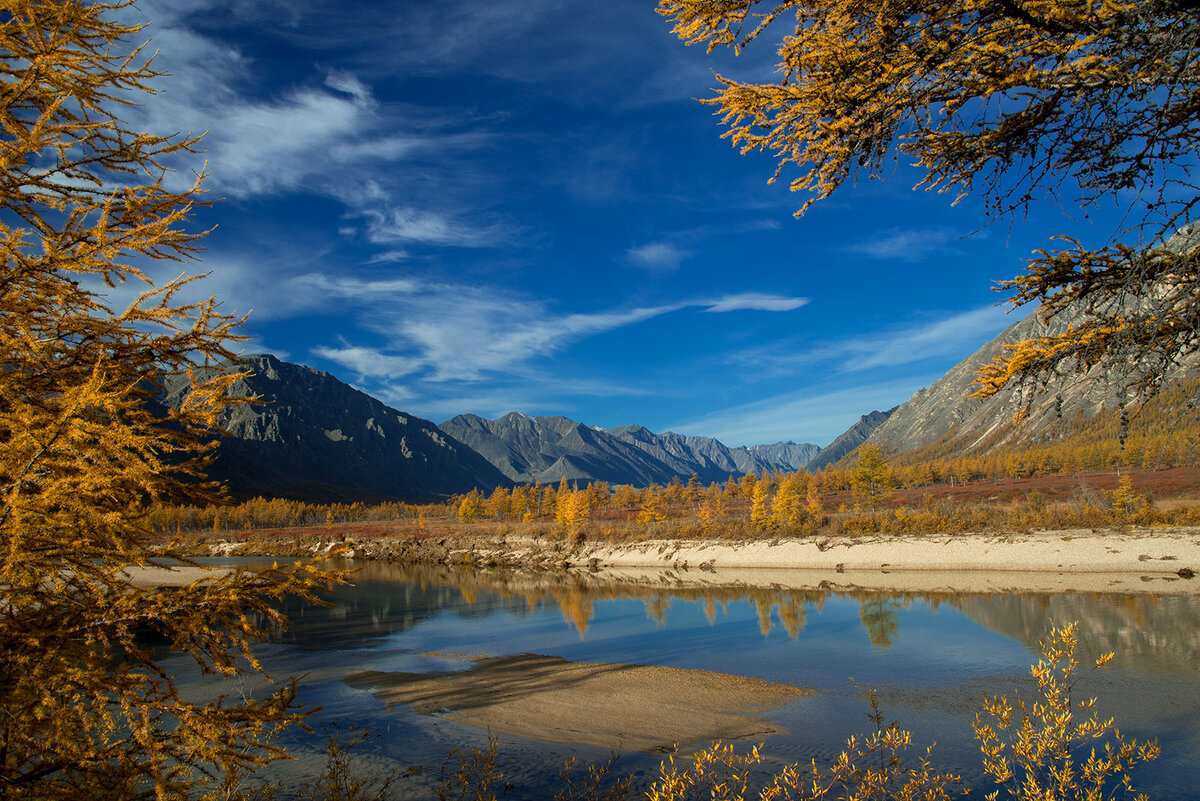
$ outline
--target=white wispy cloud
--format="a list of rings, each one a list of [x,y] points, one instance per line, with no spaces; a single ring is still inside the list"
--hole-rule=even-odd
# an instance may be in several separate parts
[[[460,247],[479,247],[495,243],[503,237],[503,227],[494,225],[479,227],[469,226],[436,212],[424,211],[409,207],[398,207],[382,210],[369,207],[361,212],[367,223],[367,236],[370,241],[377,244],[414,243],[449,245]]]
[[[360,101],[368,102],[372,100],[370,89],[354,74],[344,71],[332,71],[326,77],[324,84],[334,90],[351,96]]]
[[[358,346],[329,347],[319,346],[312,351],[316,356],[330,360],[355,372],[358,376],[389,379],[413,373],[422,366],[421,360],[386,354],[377,349]]]
[[[440,134],[421,134],[415,133],[386,135],[335,144],[330,149],[330,155],[338,161],[352,163],[366,160],[386,162],[398,161],[433,152],[445,156],[452,152],[480,148],[495,138],[486,132],[464,132]]]
[[[842,249],[846,252],[863,255],[876,259],[895,259],[907,261],[918,261],[933,253],[948,250],[959,238],[955,233],[947,229],[913,229],[907,230],[894,229],[848,245]]]
[[[343,299],[368,302],[385,301],[396,295],[410,295],[421,290],[425,284],[414,278],[402,277],[377,280],[362,279],[347,275],[332,275],[310,271],[288,280],[282,291],[287,294],[293,293],[311,296],[320,299],[334,296]]]
[[[408,304],[400,304],[383,313],[375,323],[366,323],[380,333],[398,337],[398,344],[417,350],[432,371],[427,377],[430,381],[480,380],[489,375],[560,351],[582,339],[647,320],[677,309],[678,305],[562,315],[556,315],[541,301],[499,292],[494,289],[456,285],[432,287]]]
[[[664,272],[676,270],[687,255],[671,242],[659,241],[630,248],[626,252],[626,258],[631,264],[653,272]]]
[[[951,357],[964,357],[978,348],[1013,321],[1000,306],[990,305],[952,315],[942,319],[917,323],[906,328],[884,330],[844,340],[816,344],[790,342],[744,350],[732,356],[731,361],[779,375],[800,373],[820,364],[834,363],[838,372],[849,373],[875,369],[896,367],[931,359]]]
[[[151,131],[206,132],[197,152],[172,159],[170,182],[175,189],[190,185],[194,173],[207,168],[206,188],[223,197],[244,198],[295,191],[336,199],[365,222],[367,241],[385,245],[408,243],[433,247],[476,247],[503,239],[505,228],[494,220],[479,221],[474,199],[480,196],[478,177],[463,168],[463,155],[483,147],[492,136],[467,114],[377,100],[369,81],[349,70],[300,72],[292,86],[276,86],[264,93],[254,59],[191,28],[189,14],[242,12],[216,0],[189,0],[178,9],[167,3],[151,2],[153,46],[162,50],[158,65],[170,74],[156,84],[161,91],[130,111],[132,123]],[[259,14],[247,4],[246,14]],[[393,169],[402,160],[406,168]]]
[[[421,380],[432,384],[497,380],[586,339],[673,313],[744,310],[772,312],[787,311],[803,305],[805,299],[755,293],[732,295],[715,299],[689,299],[671,303],[560,314],[545,299],[495,287],[428,281],[410,277],[367,280],[310,271],[273,284],[275,295],[338,300],[357,325],[384,343],[370,349],[351,342],[319,348],[314,353],[366,376],[384,377],[389,370],[419,375]]]
[[[671,425],[670,429],[682,433],[715,437],[727,445],[751,445],[790,439],[797,442],[810,442],[823,446],[856,422],[860,416],[874,410],[886,410],[907,400],[919,389],[935,380],[939,375],[896,379],[826,392],[798,392],[779,395],[759,401],[718,411],[705,416]]]
[[[369,258],[367,264],[396,263],[408,260],[410,256],[408,251],[400,249],[394,249],[378,253]]]
[[[810,301],[806,298],[749,292],[731,295],[724,297],[712,302],[704,311],[712,313],[721,313],[742,310],[752,310],[774,312],[782,312],[789,311],[802,307]]]
[[[961,351],[965,348],[972,352],[1013,321],[1000,306],[990,305],[952,316],[946,319],[898,332],[887,333],[855,342],[858,356],[847,363],[846,368],[852,370],[866,370],[918,361]]]
[[[253,74],[254,63],[237,50],[217,43],[184,27],[172,25],[170,16],[153,25],[153,46],[160,49],[159,65],[171,74],[156,83],[161,91],[130,111],[131,122],[152,131],[208,132],[198,147],[203,153],[179,157],[173,163],[177,170],[170,180],[181,186],[190,182],[190,174],[206,162],[210,175],[205,187],[226,196],[241,197],[320,185],[315,178],[329,170],[331,149],[339,143],[354,140],[377,125],[368,87],[347,72],[327,75],[322,85],[299,85],[269,98],[252,98],[240,90]]]

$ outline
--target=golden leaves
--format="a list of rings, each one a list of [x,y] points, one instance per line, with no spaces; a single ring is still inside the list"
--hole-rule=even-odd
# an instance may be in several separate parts
[[[988,218],[1014,217],[1039,199],[1051,199],[1085,211],[1110,198],[1135,210],[1125,231],[1113,231],[1110,242],[1128,234],[1153,246],[1188,220],[1199,203],[1189,171],[1200,140],[1200,76],[1193,45],[1200,23],[1196,4],[1173,0],[1153,4],[1112,0],[1023,0],[1019,3],[976,0],[871,3],[860,0],[792,0],[765,4],[758,14],[743,0],[660,0],[658,12],[672,21],[674,33],[686,42],[740,48],[789,15],[794,18],[790,33],[779,40],[777,80],[757,83],[717,76],[723,87],[710,100],[727,129],[724,135],[742,152],[768,152],[777,160],[771,182],[794,169],[790,189],[809,193],[796,215],[858,177],[879,178],[900,157],[925,170],[915,188],[954,193],[955,202],[980,193]],[[1162,321],[1159,334],[1106,337],[1107,347],[1130,342],[1152,355],[1140,387],[1155,385],[1169,361],[1200,343],[1195,281],[1179,292],[1178,312]],[[1017,304],[1036,298],[1050,303],[1049,314],[1089,291],[1086,275],[1059,278],[1039,267],[1057,257],[1040,254],[1030,275],[1002,286],[1016,291]],[[1044,371],[1046,353],[1019,353],[1024,370],[989,371],[982,392],[1012,378]],[[1090,253],[1078,249],[1077,260],[1124,277],[1132,273],[1114,264],[1098,265],[1120,249]],[[1160,287],[1144,277],[1125,283],[1124,292],[1144,299]],[[1111,310],[1102,303],[1086,306],[1099,326]],[[1131,254],[1145,264],[1153,247]],[[1098,332],[1091,347],[1103,344]]]
[[[183,699],[156,664],[143,636],[152,631],[211,671],[228,674],[259,667],[249,645],[282,621],[272,605],[287,593],[311,594],[338,575],[309,566],[212,579],[177,588],[150,590],[130,586],[122,571],[173,555],[155,548],[145,522],[154,501],[176,498],[197,467],[198,437],[215,424],[233,376],[209,377],[204,366],[233,358],[242,318],[221,312],[215,300],[181,300],[194,278],[183,276],[158,287],[134,264],[142,260],[183,260],[195,255],[202,232],[191,228],[202,180],[182,192],[167,188],[163,159],[192,148],[196,138],[160,136],[130,128],[117,113],[159,73],[127,40],[141,29],[119,21],[126,1],[14,0],[0,22],[0,209],[0,506],[0,739],[0,785],[41,797],[123,797],[180,795],[202,770],[260,763],[280,754],[263,735],[296,719],[291,687],[246,703],[196,703]],[[153,411],[157,380],[165,371],[188,371],[192,393],[172,416]],[[91,287],[135,281],[145,288],[124,310],[113,311]]]
[[[1124,737],[1115,729],[1112,718],[1100,719],[1095,712],[1096,698],[1073,699],[1072,690],[1078,666],[1076,624],[1052,628],[1043,648],[1043,658],[1031,668],[1040,699],[1027,706],[1023,700],[1015,706],[1004,697],[985,699],[984,712],[991,722],[979,715],[973,727],[982,752],[984,771],[1012,798],[1027,801],[1049,798],[1066,800],[1107,798],[1117,788],[1131,794],[1130,772],[1142,763],[1156,758],[1160,750],[1154,741],[1141,744]],[[1105,741],[1100,751],[1093,745],[1084,758],[1082,748],[1086,743]],[[1112,660],[1112,653],[1101,656],[1096,662],[1097,669]],[[987,797],[997,798],[999,789]]]

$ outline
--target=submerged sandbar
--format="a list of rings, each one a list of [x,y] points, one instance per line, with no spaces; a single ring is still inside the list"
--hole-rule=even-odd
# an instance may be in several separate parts
[[[440,715],[452,721],[540,741],[580,743],[618,751],[660,751],[715,740],[762,739],[785,731],[756,713],[783,705],[805,693],[800,687],[747,677],[703,670],[646,665],[571,662],[556,656],[522,654],[480,660],[469,670],[443,673],[413,673],[362,671],[348,674],[345,680],[354,687],[370,689],[386,702],[410,705],[417,714]]]

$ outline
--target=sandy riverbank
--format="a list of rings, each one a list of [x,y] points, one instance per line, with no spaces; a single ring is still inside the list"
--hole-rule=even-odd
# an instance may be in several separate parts
[[[1132,530],[1123,532],[1080,530],[994,535],[985,534],[884,536],[727,541],[658,540],[629,543],[586,542],[575,546],[525,538],[469,542],[445,541],[443,562],[540,566],[555,564],[623,577],[643,576],[669,571],[687,584],[766,584],[800,588],[824,584],[857,588],[922,591],[941,590],[965,592],[1030,591],[1200,592],[1200,531],[1190,530]]]
[[[1154,531],[1100,532],[1079,530],[1007,535],[875,536],[736,542],[655,541],[633,544],[583,546],[576,558],[597,559],[601,565],[651,567],[686,564],[690,568],[800,568],[842,571],[877,570],[990,571],[1158,574],[1177,573],[1182,569],[1200,572],[1200,531]]]
[[[585,572],[623,579],[680,581],[689,585],[722,584],[770,585],[792,588],[826,586],[880,590],[974,592],[1030,591],[1041,592],[1079,591],[1200,593],[1200,529],[1135,529],[1120,531],[1066,530],[1016,534],[894,535],[760,539],[610,541],[593,539],[577,543],[561,538],[512,533],[485,535],[424,536],[272,537],[210,543],[210,555],[318,555],[336,550],[354,560]]]
[[[559,657],[522,654],[481,660],[467,671],[427,674],[364,671],[348,674],[345,681],[353,686],[371,690],[386,702],[410,705],[417,714],[435,715],[484,729],[544,741],[588,744],[615,751],[666,751],[677,745],[696,745],[716,739],[762,739],[781,732],[780,728],[754,713],[782,705],[804,693],[799,687],[703,670],[644,665],[569,662]]]
[[[147,565],[126,568],[123,572],[129,584],[140,587],[179,587],[204,579],[217,579],[231,572],[229,568],[210,568],[192,565],[158,566]]]

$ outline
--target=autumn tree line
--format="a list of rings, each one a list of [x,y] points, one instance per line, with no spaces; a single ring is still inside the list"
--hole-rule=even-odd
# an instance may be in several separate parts
[[[160,532],[209,536],[276,528],[315,527],[336,534],[348,524],[392,524],[388,530],[409,535],[495,530],[616,539],[655,537],[797,536],[869,533],[918,533],[1072,527],[1119,524],[1187,524],[1200,522],[1200,509],[1184,505],[1158,511],[1127,471],[1111,489],[1091,488],[1085,479],[1065,498],[1053,499],[1035,490],[1005,502],[960,500],[951,491],[904,498],[915,490],[1000,480],[1017,476],[1064,474],[1080,464],[1074,457],[1055,462],[1003,455],[895,465],[878,446],[863,446],[851,464],[811,473],[805,471],[750,474],[704,485],[696,477],[643,488],[597,481],[523,484],[486,493],[474,490],[435,504],[382,503],[316,504],[280,499],[256,499],[229,506],[159,506],[150,517]]]

